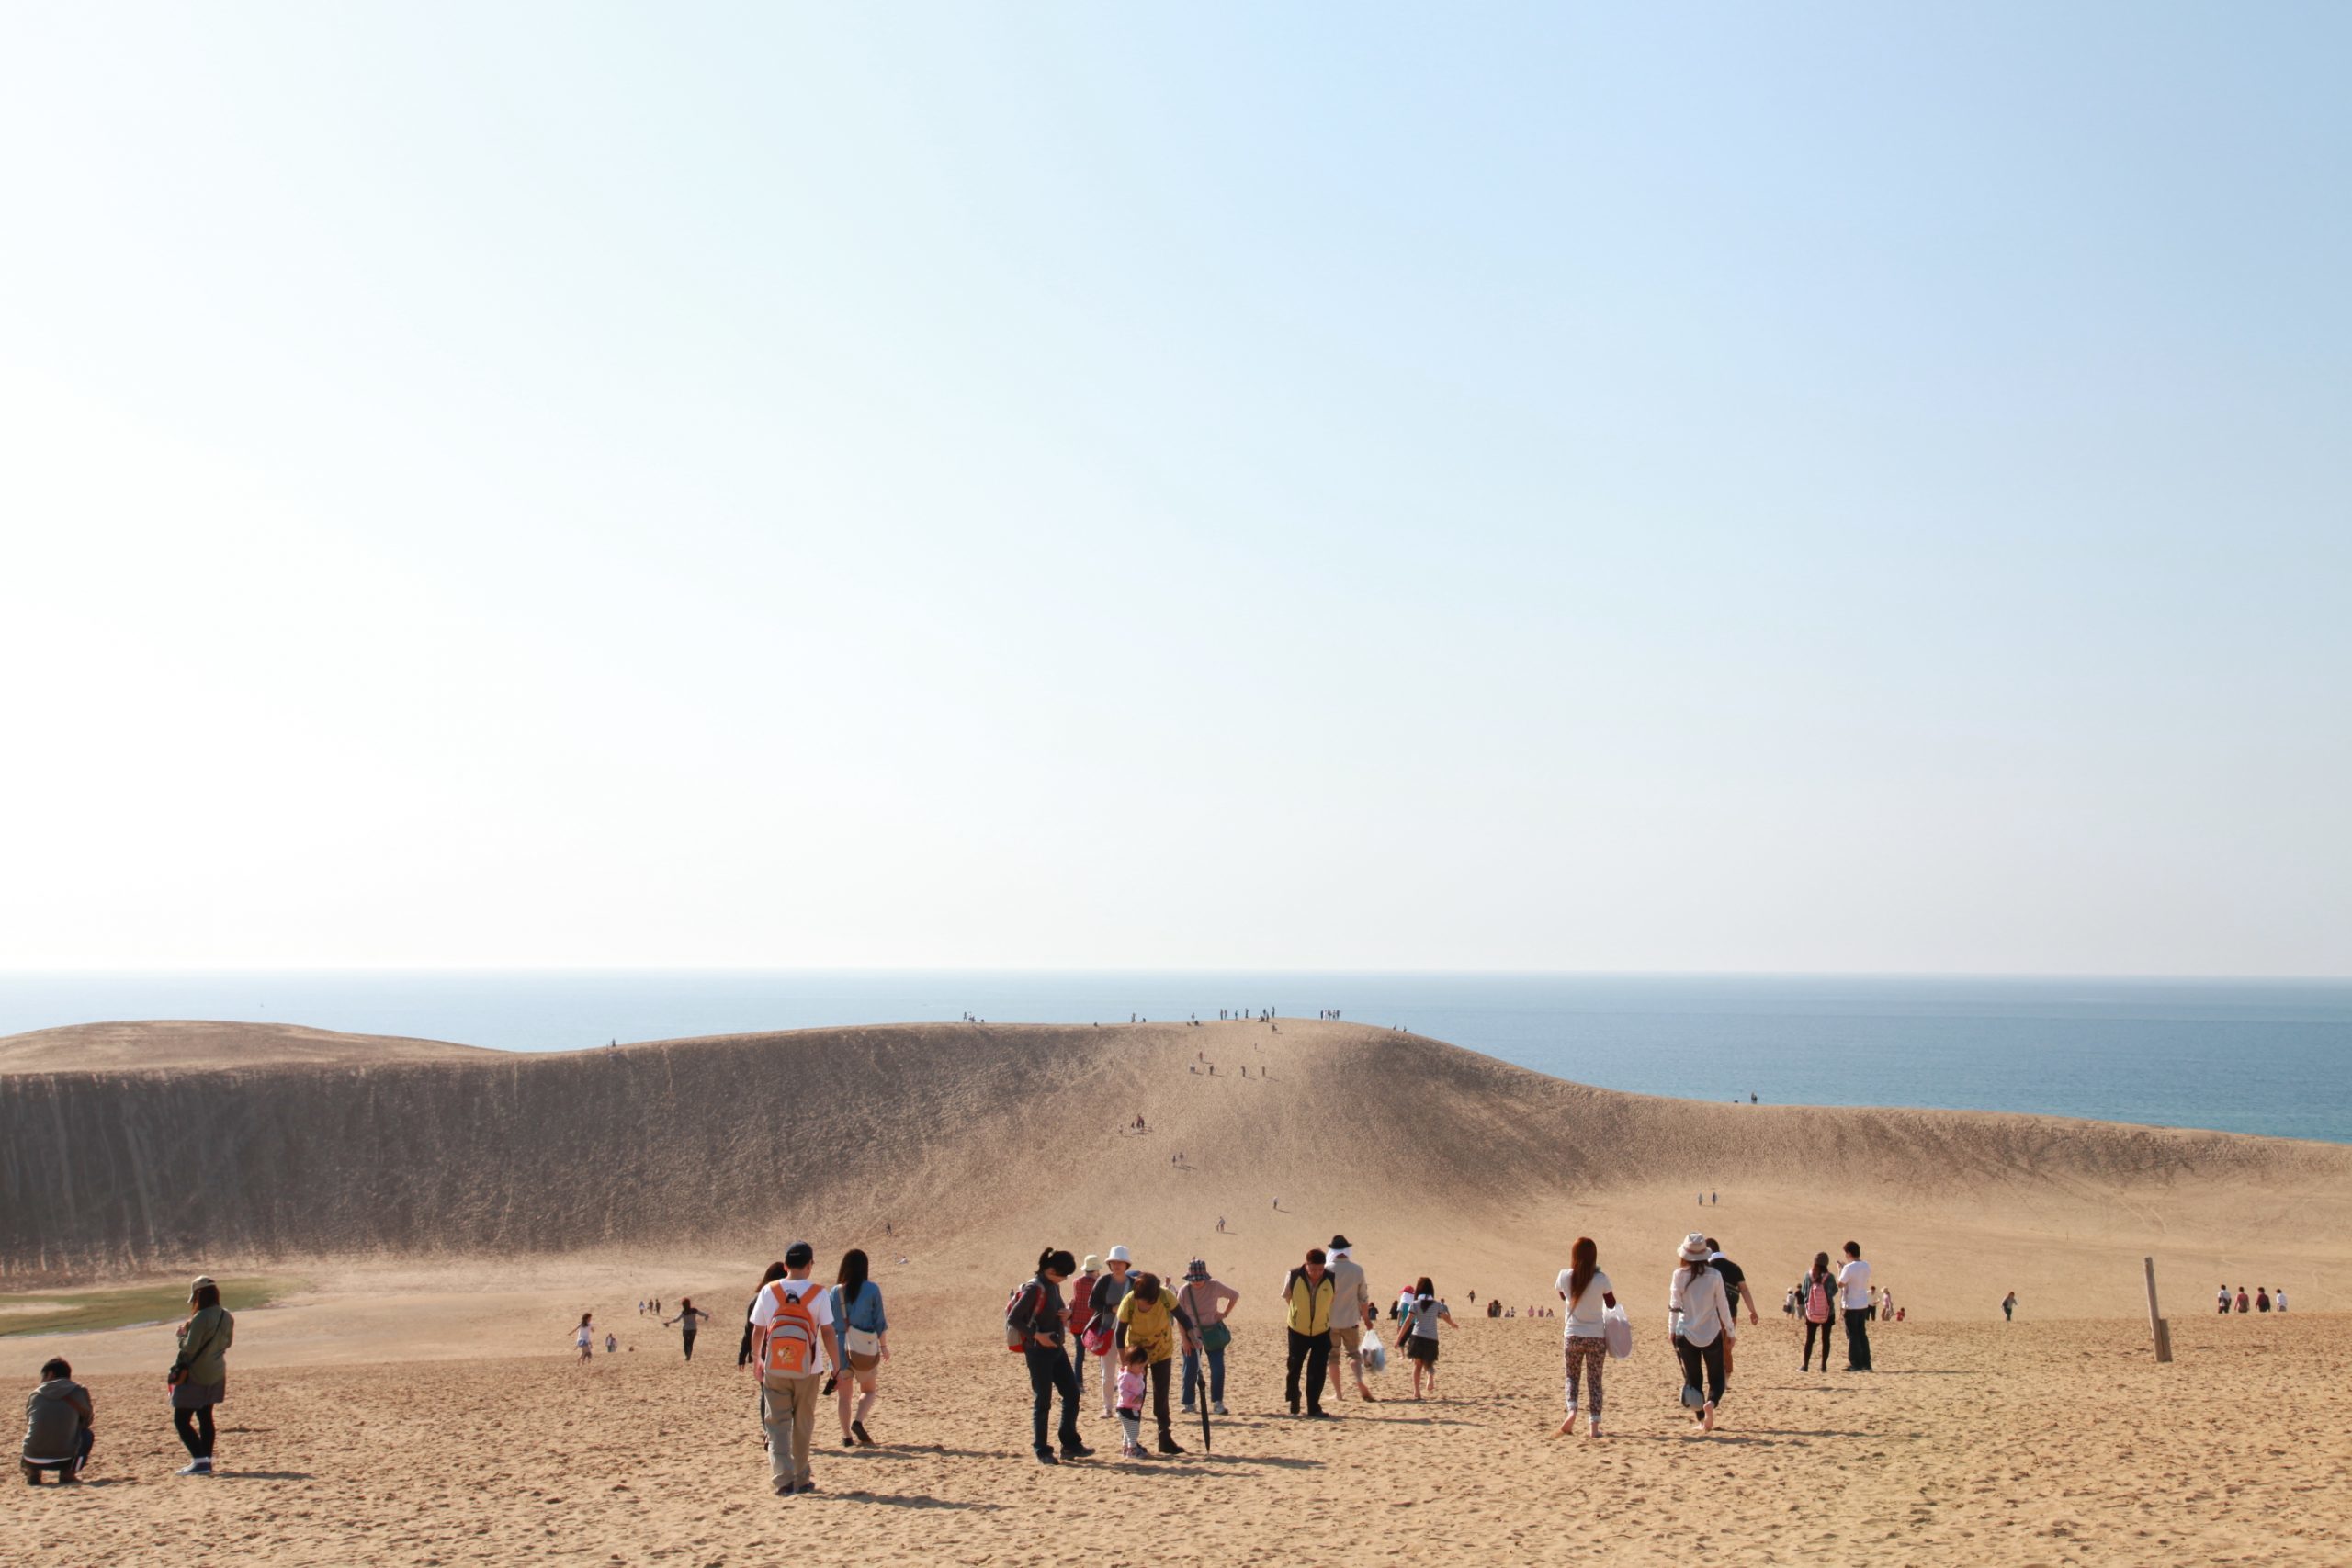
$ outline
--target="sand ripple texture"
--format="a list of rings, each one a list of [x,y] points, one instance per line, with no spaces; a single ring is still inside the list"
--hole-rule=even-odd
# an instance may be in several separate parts
[[[1117,1462],[1114,1425],[1088,1415],[1083,1427],[1103,1457],[1047,1470],[1029,1459],[1027,1390],[1018,1361],[957,1334],[952,1349],[907,1323],[873,1427],[879,1450],[842,1451],[830,1418],[820,1427],[817,1495],[785,1500],[769,1493],[749,1384],[731,1364],[732,1335],[712,1335],[692,1366],[656,1346],[582,1364],[560,1357],[256,1370],[240,1376],[219,1438],[223,1474],[210,1483],[173,1478],[179,1456],[153,1377],[98,1376],[100,1460],[82,1491],[17,1487],[0,1526],[0,1561],[83,1562],[736,1564],[889,1561],[968,1563],[1422,1561],[1789,1563],[2308,1563],[2352,1562],[2352,1433],[2320,1413],[2348,1371],[2345,1318],[2301,1314],[2285,1319],[2179,1319],[2179,1362],[2154,1366],[2143,1325],[2116,1321],[1890,1326],[1878,1336],[1876,1374],[1802,1373],[1785,1320],[1750,1329],[1719,1435],[1690,1437],[1674,1399],[1679,1381],[1656,1326],[1610,1375],[1610,1438],[1557,1439],[1560,1348],[1554,1323],[1473,1319],[1445,1344],[1442,1395],[1416,1405],[1395,1370],[1376,1382],[1384,1402],[1314,1424],[1282,1414],[1280,1333],[1253,1324],[1237,1339],[1214,1453],[1187,1427],[1182,1459]]]

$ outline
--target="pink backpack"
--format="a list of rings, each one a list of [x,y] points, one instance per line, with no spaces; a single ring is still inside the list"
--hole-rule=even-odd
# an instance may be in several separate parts
[[[1809,1286],[1806,1305],[1806,1318],[1812,1323],[1827,1323],[1831,1316],[1828,1294],[1822,1278],[1815,1276]]]

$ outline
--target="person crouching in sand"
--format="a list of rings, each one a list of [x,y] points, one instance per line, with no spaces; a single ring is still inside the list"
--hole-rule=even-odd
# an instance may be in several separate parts
[[[71,1364],[62,1359],[51,1359],[40,1369],[42,1381],[27,1401],[27,1426],[20,1451],[20,1468],[28,1484],[40,1485],[43,1471],[55,1470],[61,1484],[77,1484],[94,1447],[94,1408],[87,1389],[73,1380]]]
[[[1669,1288],[1669,1335],[1682,1371],[1686,1405],[1690,1404],[1690,1390],[1700,1393],[1695,1417],[1699,1430],[1712,1433],[1725,1384],[1723,1340],[1729,1311],[1721,1278],[1709,1264],[1710,1249],[1702,1233],[1691,1233],[1682,1244]]]

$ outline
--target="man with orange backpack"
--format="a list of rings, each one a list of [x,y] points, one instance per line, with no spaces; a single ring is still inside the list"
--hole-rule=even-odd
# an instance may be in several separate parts
[[[780,1496],[815,1491],[809,1454],[823,1376],[841,1360],[826,1289],[809,1278],[814,1257],[811,1245],[796,1240],[785,1254],[785,1278],[763,1285],[749,1314],[754,1350],[753,1365],[763,1391],[762,1419],[769,1444],[773,1489]]]

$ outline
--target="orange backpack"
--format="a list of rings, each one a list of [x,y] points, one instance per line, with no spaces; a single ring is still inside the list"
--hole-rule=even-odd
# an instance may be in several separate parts
[[[774,1319],[766,1328],[759,1356],[763,1377],[796,1378],[816,1375],[824,1370],[824,1358],[819,1326],[806,1301],[820,1288],[813,1285],[798,1298],[786,1289],[786,1281],[772,1281],[770,1289],[776,1305]]]

